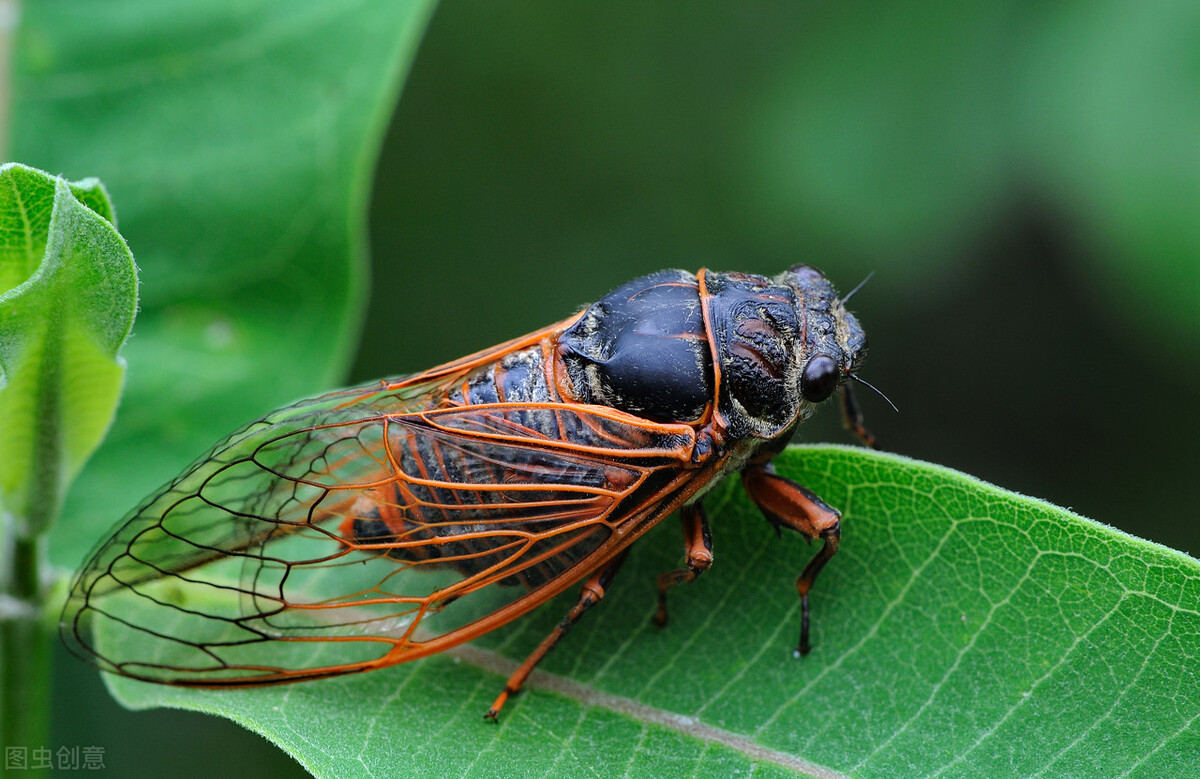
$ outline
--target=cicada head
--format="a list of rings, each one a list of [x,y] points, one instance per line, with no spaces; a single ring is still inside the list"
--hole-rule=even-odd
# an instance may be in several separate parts
[[[796,265],[774,278],[738,273],[706,273],[704,283],[709,325],[721,374],[719,405],[732,437],[778,438],[809,416],[817,403],[827,400],[859,366],[866,352],[866,338],[856,318],[848,312],[824,274],[808,265]]]

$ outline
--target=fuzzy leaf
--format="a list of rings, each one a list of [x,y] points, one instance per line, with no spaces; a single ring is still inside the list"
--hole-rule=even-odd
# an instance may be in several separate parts
[[[137,306],[137,274],[132,255],[112,222],[114,213],[103,188],[95,179],[73,184],[18,164],[0,166],[0,464],[0,503],[15,519],[17,533],[28,537],[44,532],[57,513],[67,487],[101,441],[112,420],[122,388],[126,364],[117,354],[131,329]]]

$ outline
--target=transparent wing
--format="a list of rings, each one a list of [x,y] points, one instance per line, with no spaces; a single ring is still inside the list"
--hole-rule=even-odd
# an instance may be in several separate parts
[[[142,679],[176,684],[231,685],[280,682],[357,671],[411,659],[468,639],[528,610],[579,579],[631,538],[630,528],[652,517],[698,473],[686,468],[695,440],[689,426],[656,424],[603,407],[553,403],[507,403],[427,409],[432,385],[407,381],[336,392],[285,408],[235,433],[133,512],[93,554],[76,579],[62,621],[62,634],[73,651],[107,670]]]

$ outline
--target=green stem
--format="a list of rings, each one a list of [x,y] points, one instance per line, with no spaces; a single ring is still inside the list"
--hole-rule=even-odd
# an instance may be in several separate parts
[[[41,577],[45,534],[57,514],[63,489],[61,420],[62,324],[54,319],[48,325],[39,372],[42,391],[38,395],[32,447],[33,463],[25,489],[19,493],[14,513],[6,513],[3,519],[4,538],[0,547],[0,633],[0,744],[30,749],[49,747],[51,631],[43,618],[45,600]]]
[[[43,616],[44,597],[40,579],[43,548],[42,537],[25,538],[17,535],[10,518],[6,518],[0,553],[0,596],[5,599],[0,605],[0,743],[4,746],[49,747],[50,706],[49,701],[51,635]]]

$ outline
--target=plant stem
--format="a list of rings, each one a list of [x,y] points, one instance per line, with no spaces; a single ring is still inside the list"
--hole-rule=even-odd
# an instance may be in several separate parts
[[[0,606],[0,745],[30,748],[49,747],[50,633],[43,618],[44,597],[40,579],[44,544],[41,536],[28,538],[17,536],[11,517],[5,516],[0,543],[0,596],[4,599]]]

